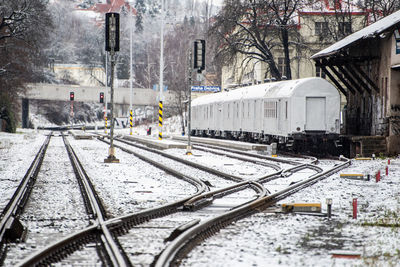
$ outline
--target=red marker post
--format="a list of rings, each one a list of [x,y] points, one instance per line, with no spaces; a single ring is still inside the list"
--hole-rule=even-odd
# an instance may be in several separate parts
[[[380,172],[378,169],[378,172],[376,174],[376,182],[379,182],[380,180]]]
[[[386,166],[386,176],[388,176],[388,171],[389,173],[388,169],[388,166]]]
[[[353,198],[353,203],[352,201],[353,207],[353,219],[357,219],[357,198]]]

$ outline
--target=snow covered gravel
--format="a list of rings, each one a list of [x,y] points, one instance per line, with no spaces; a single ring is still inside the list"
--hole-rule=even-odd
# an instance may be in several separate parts
[[[379,168],[383,175],[387,160],[379,160],[372,161],[352,161],[352,165],[339,173],[360,173],[372,175],[370,181],[361,181],[341,178],[336,174],[278,203],[305,202],[320,202],[326,213],[326,198],[332,198],[333,202],[332,211],[334,215],[331,219],[320,217],[292,214],[279,214],[262,212],[234,223],[207,240],[193,250],[183,262],[182,266],[400,266],[400,235],[398,226],[400,222],[400,159],[393,160],[389,168],[389,176],[382,175],[380,183],[375,182],[375,173]],[[94,140],[75,140],[69,138],[71,145],[78,154],[111,214],[117,216],[170,202],[195,193],[195,188],[132,156],[117,149],[117,156],[122,162],[118,164],[104,164],[103,160],[108,154],[108,145]],[[0,133],[0,204],[5,205],[28,168],[45,138],[42,131],[40,135],[28,130],[18,134],[10,134]],[[59,221],[68,218],[69,208],[61,209],[61,214],[54,214],[54,220],[44,220],[45,209],[51,205],[37,196],[43,194],[51,200],[53,191],[48,189],[56,186],[55,171],[49,169],[38,181],[39,187],[34,194],[38,211],[34,218],[28,213],[23,216],[30,228],[29,237],[42,240],[38,244],[28,243],[12,244],[11,249],[21,248],[21,255],[11,257],[5,266],[13,266],[16,260],[50,241],[48,233],[54,241],[62,236],[73,227],[84,228],[72,219],[63,225]],[[74,253],[73,257],[80,258],[83,266],[98,266],[94,247],[89,246],[85,251]],[[151,261],[146,254],[146,248],[150,246],[148,242],[144,242],[142,248],[136,249],[135,266],[147,266]],[[72,176],[70,182],[59,182],[70,191],[57,206],[69,206],[62,201],[78,201],[76,196],[82,196],[67,185],[77,184]],[[341,259],[332,257],[332,250],[356,251],[362,254],[362,259]],[[61,157],[58,152],[44,159],[59,166],[60,177],[65,177],[64,161],[70,160],[65,156]],[[205,162],[214,160],[213,164],[224,166],[231,159],[217,158],[211,155],[201,155],[201,160]],[[358,198],[358,219],[352,219],[352,198]],[[235,162],[228,167],[239,172],[244,168]],[[321,161],[320,165],[325,169],[333,163],[330,161]],[[44,235],[34,231],[42,227],[48,228]],[[170,227],[179,226],[182,221],[179,217]],[[224,203],[214,202],[214,208],[223,207]],[[159,243],[154,243],[155,253],[159,250]],[[163,240],[170,230],[160,236],[159,240]],[[167,185],[167,196],[161,189]],[[87,255],[96,260],[87,262]],[[145,232],[136,236],[139,241]],[[158,221],[151,221],[152,226]],[[78,202],[73,206],[81,206]],[[170,151],[174,154],[180,151]]]
[[[203,221],[219,215],[233,207],[244,203],[254,198],[255,194],[255,191],[251,189],[247,189],[228,195],[216,201],[208,207],[194,212],[179,212],[143,223],[129,230],[128,233],[123,236],[119,237],[120,242],[128,256],[133,266],[150,266],[153,262],[156,256],[160,254],[167,244],[166,240],[176,228],[197,219]]]
[[[85,210],[83,200],[80,193],[78,184],[65,147],[63,142],[62,137],[52,137],[42,164],[40,171],[28,202],[20,219],[21,223],[27,228],[26,242],[16,243],[10,244],[4,266],[12,266],[33,252],[46,246],[76,231],[85,227],[89,224],[89,219]]]
[[[326,198],[332,198],[333,202],[332,211],[334,215],[331,219],[320,217],[290,214],[259,213],[234,223],[206,241],[192,251],[184,262],[183,266],[353,266],[400,266],[400,232],[398,226],[400,222],[400,160],[396,160],[389,168],[389,176],[382,178],[381,182],[376,183],[374,178],[369,181],[361,181],[341,178],[336,174],[282,201],[278,204],[286,203],[301,202],[321,203],[326,213]],[[366,161],[352,161],[352,165],[339,173],[373,173],[379,169],[384,169],[386,165],[386,160]],[[341,250],[361,253],[362,257],[358,259],[332,258],[332,251]],[[358,198],[358,219],[352,219],[352,198]],[[396,225],[392,227],[375,226],[380,222]],[[367,222],[373,226],[363,226]]]
[[[184,155],[180,149],[169,149],[167,152],[171,154],[206,166],[223,172],[242,177],[244,179],[249,180],[253,180],[261,176],[267,175],[276,171],[273,168],[262,165],[249,162],[242,160],[231,158],[226,157],[228,156],[223,156],[210,152],[201,151],[201,150],[192,149],[193,155],[189,156]],[[279,166],[278,162],[275,164]]]
[[[108,151],[109,145],[94,139],[92,140],[76,140],[70,137],[69,141],[82,163],[87,173],[104,203],[109,216],[114,217],[125,215],[148,208],[152,208],[176,201],[185,198],[196,193],[196,188],[187,182],[170,175],[148,163],[141,160],[132,155],[122,151],[116,148],[116,156],[120,161],[120,163],[104,163],[104,159],[108,156]]]
[[[0,132],[0,208],[1,212],[9,201],[14,193],[20,182],[29,168],[36,154],[45,141],[46,136],[42,134],[36,134],[29,131],[23,131],[19,130],[17,134],[11,134]]]

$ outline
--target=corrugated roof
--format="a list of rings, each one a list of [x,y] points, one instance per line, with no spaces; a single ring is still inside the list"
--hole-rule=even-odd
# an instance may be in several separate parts
[[[312,59],[319,58],[335,54],[342,49],[347,47],[351,45],[359,40],[364,39],[373,38],[382,33],[391,27],[399,23],[400,23],[400,10],[386,17],[348,36],[332,45],[327,48],[322,50],[311,57]]]

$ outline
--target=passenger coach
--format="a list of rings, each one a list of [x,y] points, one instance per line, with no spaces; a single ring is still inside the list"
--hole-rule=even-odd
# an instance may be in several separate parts
[[[337,149],[340,130],[340,96],[336,88],[327,81],[320,78],[308,78],[304,79],[267,83],[239,88],[228,92],[221,92],[200,97],[192,101],[192,135],[214,137],[264,143],[276,142],[281,149],[285,148],[296,151],[324,149],[325,151]]]

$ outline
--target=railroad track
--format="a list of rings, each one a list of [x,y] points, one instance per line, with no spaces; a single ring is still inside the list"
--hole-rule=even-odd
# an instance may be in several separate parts
[[[271,206],[280,200],[303,189],[304,188],[310,186],[340,170],[350,164],[349,159],[341,158],[343,162],[327,170],[318,173],[304,180],[277,192],[251,202],[236,209],[234,209],[223,214],[205,221],[191,228],[182,234],[172,242],[168,246],[159,257],[155,265],[156,267],[167,266],[172,266],[179,265],[179,262],[199,243],[218,232],[222,228],[233,222],[261,211]]]
[[[18,239],[22,237],[23,231],[22,226],[19,220],[19,216],[26,204],[30,194],[34,185],[50,140],[52,134],[49,134],[45,140],[44,144],[40,148],[40,149],[22,180],[20,184],[17,188],[11,199],[0,215],[0,263],[2,263],[5,257],[6,243],[12,240]]]
[[[240,182],[245,181],[250,179],[245,177],[222,171],[215,168],[209,167],[203,164],[196,163],[195,161],[172,155],[172,154],[155,149],[147,147],[143,145],[130,141],[125,140],[120,138],[116,138],[115,140],[127,145],[134,147],[138,149],[147,151],[151,153],[157,154],[161,156],[186,165],[226,179],[231,180],[235,182]],[[239,160],[243,162],[248,162],[258,167],[261,166],[266,169],[262,170],[265,174],[257,175],[263,177],[269,175],[271,172],[282,171],[281,166],[276,162],[297,165],[301,163],[293,161],[289,161],[282,159],[278,159],[271,157],[272,160],[266,161],[270,158],[265,158],[257,157],[258,155],[248,153],[247,156],[242,156],[235,154],[237,150],[232,150],[231,153],[221,153],[210,150],[203,149],[203,151],[209,152],[217,155],[221,155]],[[127,147],[122,145],[118,145],[117,147],[125,151],[129,150],[129,153],[135,153],[136,156],[140,156],[139,152],[134,152],[131,150],[127,149]],[[275,163],[269,162],[271,161]]]
[[[292,167],[282,169],[276,165],[264,165],[273,169],[273,172],[261,176],[254,180],[246,180],[241,177],[227,174],[223,174],[219,171],[213,174],[235,182],[235,183],[207,193],[207,187],[202,180],[180,172],[155,160],[145,156],[140,152],[132,153],[148,162],[196,186],[197,193],[178,201],[157,207],[114,218],[108,218],[101,206],[101,202],[96,194],[90,192],[94,187],[71,146],[66,140],[66,145],[76,174],[83,179],[79,188],[85,188],[85,203],[88,203],[87,210],[91,216],[91,225],[54,243],[39,251],[22,261],[18,266],[31,266],[47,264],[57,262],[77,251],[86,244],[95,243],[100,244],[100,257],[106,264],[114,266],[127,266],[146,263],[162,266],[178,263],[193,246],[226,225],[245,216],[255,213],[271,205],[280,199],[322,179],[330,173],[308,163],[292,162]],[[313,170],[316,174],[283,190],[272,194],[267,190],[268,182],[280,178],[284,179],[297,172],[307,168]],[[143,237],[139,233],[146,230],[159,239],[153,243],[158,244],[158,248],[147,261],[137,257],[126,256],[139,254],[137,246],[133,248],[129,240],[141,238],[138,245],[142,244],[144,251],[147,247],[143,241]],[[204,166],[191,162],[185,162],[189,165],[205,170]],[[238,200],[231,205],[214,204],[221,201],[227,203]],[[120,148],[130,153],[126,145]],[[175,158],[165,152],[164,157]],[[98,208],[91,202],[100,203]],[[330,172],[337,170],[332,168]],[[164,230],[163,234],[157,234]],[[168,246],[164,247],[166,241]]]
[[[165,216],[172,213],[177,213],[181,211],[176,210],[190,199],[184,199],[186,200],[153,209],[148,210],[131,215],[112,219],[107,221],[103,220],[94,225],[85,229],[62,240],[31,256],[19,265],[22,266],[30,266],[54,262],[61,257],[65,256],[62,252],[67,248],[72,251],[77,249],[76,247],[81,246],[85,242],[91,242],[95,238],[91,237],[94,231],[99,228],[100,222],[105,226],[100,228],[104,228],[111,229],[114,236],[119,235],[124,235],[127,231],[135,226],[144,222],[161,216]],[[75,162],[74,167],[76,173],[83,177],[87,176],[82,168],[81,164],[75,159],[76,155],[73,151],[71,147],[67,144],[70,156],[72,161]],[[240,186],[244,190],[248,188],[256,191],[259,198],[265,195],[265,191],[263,187],[253,182],[248,182],[248,184],[244,184]],[[89,209],[93,216],[94,217],[99,217],[103,212],[98,208],[91,206],[93,207]],[[122,263],[117,261],[117,256],[115,259],[108,262],[115,266],[123,266]],[[96,196],[90,196],[90,192],[86,194],[89,195],[88,199],[96,199]],[[92,187],[89,181],[85,187]],[[229,193],[230,194],[240,191],[237,189]],[[224,196],[229,195],[226,191]],[[217,192],[214,194],[219,194],[222,192]],[[121,245],[118,246],[121,251]],[[97,210],[97,212],[93,212],[93,210]],[[114,251],[112,255],[116,254]],[[225,191],[231,190],[230,188]]]

